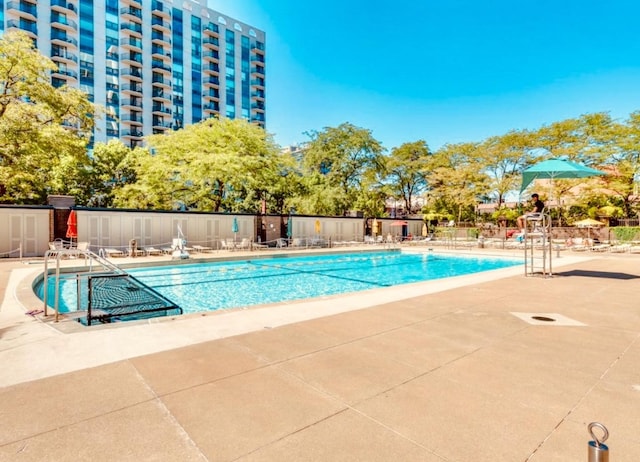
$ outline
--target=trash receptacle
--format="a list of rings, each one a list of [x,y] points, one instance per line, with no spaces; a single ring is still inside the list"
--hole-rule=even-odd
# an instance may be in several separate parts
[[[485,240],[484,236],[479,236],[478,239],[478,247],[480,248],[484,248],[485,246]]]

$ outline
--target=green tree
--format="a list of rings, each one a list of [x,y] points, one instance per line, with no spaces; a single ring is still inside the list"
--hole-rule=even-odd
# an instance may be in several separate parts
[[[430,195],[436,205],[432,212],[445,213],[455,218],[458,222],[466,220],[474,221],[476,204],[487,189],[488,176],[483,171],[485,166],[477,152],[479,146],[475,143],[463,143],[452,145],[446,145],[434,153],[434,164],[430,171],[426,172],[428,182],[430,186]]]
[[[342,215],[357,203],[363,194],[365,180],[371,177],[371,172],[383,172],[382,145],[372,135],[370,130],[357,127],[349,123],[344,123],[337,127],[329,127],[320,132],[314,131],[307,134],[310,138],[302,160],[302,168],[307,195],[305,201],[300,201],[306,213],[317,213],[329,215]]]
[[[617,141],[614,143],[616,150],[602,160],[610,174],[602,178],[608,190],[614,193],[624,211],[625,217],[635,217],[639,213],[638,204],[640,177],[640,112],[632,112],[625,124],[613,124],[611,136]],[[613,203],[610,205],[619,205]]]
[[[89,206],[106,207],[112,206],[118,191],[126,185],[136,183],[136,173],[133,167],[137,158],[148,153],[145,149],[138,147],[131,149],[118,140],[112,140],[107,143],[97,143],[85,169],[85,186],[77,198],[77,203]]]
[[[114,203],[119,206],[171,209],[184,208],[206,211],[257,212],[263,199],[267,199],[272,192],[277,197],[282,187],[282,178],[291,174],[286,170],[294,166],[293,160],[281,154],[270,136],[263,129],[244,120],[208,119],[201,122],[167,134],[149,136],[146,140],[150,148],[150,152],[136,154],[132,163],[137,179],[136,183],[126,185],[118,192]]]
[[[522,171],[528,163],[530,152],[533,146],[530,133],[526,131],[511,131],[504,135],[491,137],[479,144],[477,151],[477,158],[483,171],[488,174],[487,185],[487,191],[483,194],[501,204],[505,201],[505,196],[511,192],[519,190],[522,180]]]
[[[52,86],[49,79],[50,72],[56,68],[53,62],[39,53],[28,36],[20,32],[9,32],[0,39],[0,201],[27,204],[43,204],[48,194],[75,194],[79,190],[83,167],[86,163],[86,147],[90,136],[96,109],[89,101],[86,94],[65,86],[58,88]]]
[[[404,204],[404,209],[411,213],[418,211],[420,207],[417,203],[416,199],[423,195],[427,188],[427,184],[424,172],[427,168],[430,152],[426,142],[420,140],[415,142],[405,143],[399,147],[392,150],[385,163],[386,179],[388,183],[390,195],[400,199]]]

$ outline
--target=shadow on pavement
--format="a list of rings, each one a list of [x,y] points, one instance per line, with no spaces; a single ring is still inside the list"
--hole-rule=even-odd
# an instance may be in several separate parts
[[[572,277],[574,276],[583,277],[604,278],[624,280],[639,279],[640,276],[626,273],[613,272],[599,271],[577,270],[572,270],[570,271],[554,273],[554,276]]]

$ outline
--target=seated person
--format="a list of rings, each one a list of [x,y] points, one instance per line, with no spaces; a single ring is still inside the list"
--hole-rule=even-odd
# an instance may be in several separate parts
[[[534,214],[538,214],[543,212],[544,207],[544,203],[539,199],[539,195],[535,192],[531,197],[532,209],[528,212],[521,216],[517,218],[517,225],[523,234],[524,232],[526,222],[526,218]]]

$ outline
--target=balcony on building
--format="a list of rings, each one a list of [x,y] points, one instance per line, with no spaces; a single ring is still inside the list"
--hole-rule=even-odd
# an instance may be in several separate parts
[[[163,89],[159,87],[154,87],[152,91],[152,99],[156,102],[161,104],[165,103],[170,104],[172,100],[172,96],[170,92]]]
[[[144,135],[142,131],[136,128],[132,128],[130,129],[125,129],[121,131],[121,137],[129,139],[135,138],[136,139],[142,139]]]
[[[265,63],[265,59],[264,55],[252,54],[250,58],[251,63],[260,63],[264,64]]]
[[[26,2],[21,0],[22,1],[11,1],[6,4],[7,14],[13,17],[24,18],[31,21],[37,21],[37,6],[31,3]]]
[[[172,70],[171,66],[167,64],[163,61],[162,60],[152,59],[152,64],[151,64],[153,72],[161,72],[159,71],[165,72],[171,74]]]
[[[219,49],[219,38],[217,37],[213,37],[204,35],[203,40],[203,46],[206,48],[217,50]]]
[[[171,32],[171,23],[158,16],[152,16],[152,21],[151,26],[153,30],[161,31],[169,33]]]
[[[166,45],[171,46],[171,39],[170,34],[164,34],[162,31],[154,30],[153,29],[151,39],[152,37],[152,42],[153,44],[162,45]]]
[[[154,72],[152,76],[152,86],[155,87],[161,87],[166,89],[170,89],[171,87],[171,82],[170,78],[168,78],[161,74],[157,73]]]
[[[207,61],[219,62],[219,51],[217,50],[207,50],[202,53],[202,56],[206,62]]]
[[[265,87],[264,79],[259,79],[252,79],[250,83],[252,87],[263,88]]]
[[[131,52],[121,53],[120,56],[120,63],[128,65],[137,65],[142,66],[142,59],[143,55],[139,52],[135,52],[129,51]]]
[[[52,11],[51,18],[51,27],[56,29],[63,30],[74,33],[78,30],[78,26],[77,22],[73,20],[68,18],[62,14],[58,12]]]
[[[218,114],[220,109],[219,103],[215,102],[210,102],[212,103],[205,103],[203,106],[203,110],[206,112],[211,113]]]
[[[129,36],[120,39],[120,45],[123,49],[141,53],[142,51],[142,41],[140,38],[133,36]]]
[[[220,81],[219,77],[215,76],[210,76],[203,79],[203,85],[209,87],[213,87],[218,88],[220,85]]]
[[[265,113],[265,105],[263,101],[256,101],[251,104],[251,108],[253,111]]]
[[[171,9],[163,4],[161,1],[155,0],[152,3],[152,14],[156,16],[163,17],[166,19],[170,19],[171,17]]]
[[[254,75],[260,76],[264,76],[265,72],[264,71],[264,67],[262,66],[252,66],[251,70],[251,74]]]
[[[219,101],[220,97],[220,94],[219,89],[215,88],[210,88],[209,90],[203,93],[203,97],[207,100]]]
[[[142,34],[142,25],[134,22],[128,21],[126,22],[122,22],[120,26],[121,31],[138,37],[141,38]]]
[[[66,32],[58,30],[52,30],[51,37],[50,37],[52,45],[56,45],[66,47],[72,47],[76,49],[78,48],[78,43],[76,39],[67,35]]]
[[[22,18],[20,19],[11,19],[7,21],[7,29],[18,29],[26,33],[30,37],[35,40],[37,39],[37,23]]]
[[[142,110],[143,106],[142,98],[138,98],[134,97],[135,98],[127,98],[122,100],[121,103],[121,108],[130,110],[136,108]]]
[[[132,67],[121,69],[120,74],[122,78],[138,82],[142,82],[142,69],[137,67]]]
[[[256,89],[251,93],[251,97],[258,100],[264,100],[265,98],[265,91],[262,89]]]
[[[171,53],[162,46],[160,45],[152,44],[152,58],[154,59],[171,60]]]
[[[128,83],[121,85],[120,90],[121,93],[126,94],[133,96],[142,96],[143,89],[142,88],[142,84],[138,82],[131,82],[133,83]]]
[[[210,22],[204,26],[203,31],[205,36],[219,37],[219,29],[218,25]]]
[[[142,112],[134,111],[124,111],[120,118],[121,123],[132,126],[138,126],[136,127],[142,126],[143,123]]]
[[[163,132],[171,128],[171,122],[169,121],[165,121],[163,117],[154,116],[152,122],[152,128],[155,130],[160,130],[160,132]]]
[[[258,41],[254,41],[251,45],[251,51],[254,53],[264,55],[265,53],[265,46],[263,42]]]
[[[142,7],[142,1],[140,0],[122,0],[122,3],[126,5],[129,5],[133,7],[141,9]]]
[[[53,61],[57,63],[74,64],[78,64],[78,58],[77,54],[69,52],[66,48],[57,46],[51,46],[51,57]]]
[[[209,62],[202,66],[203,73],[204,72],[208,74],[219,74],[220,70],[219,65],[217,62]]]
[[[63,13],[67,15],[72,15],[77,18],[78,12],[77,8],[74,4],[67,0],[51,0],[51,11],[57,11]]]
[[[156,116],[160,116],[169,115],[171,114],[171,108],[170,108],[163,104],[158,104],[154,103],[152,106],[152,114]]]
[[[127,6],[120,9],[121,18],[123,19],[130,20],[137,23],[142,21],[142,9],[132,6]]]
[[[74,70],[62,67],[64,68],[59,68],[52,71],[51,76],[60,79],[65,79],[68,81],[78,81],[78,72]]]
[[[253,122],[259,122],[261,126],[263,126],[266,120],[265,121],[265,117],[264,113],[256,113],[252,115],[251,120]]]

